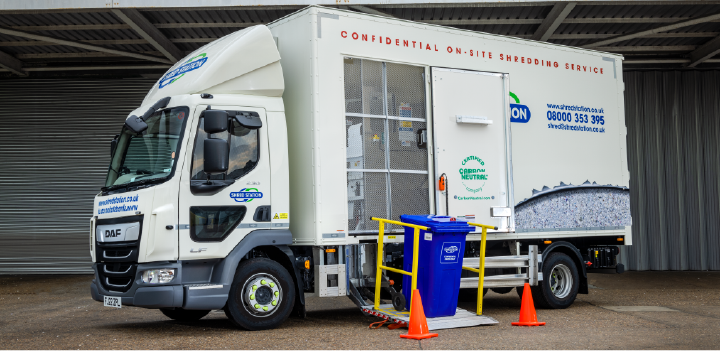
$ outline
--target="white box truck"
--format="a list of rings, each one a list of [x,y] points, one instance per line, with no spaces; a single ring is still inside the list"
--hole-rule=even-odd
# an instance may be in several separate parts
[[[587,289],[587,269],[623,267],[617,264],[618,245],[631,245],[621,56],[588,50],[313,6],[268,24],[244,29],[205,45],[174,65],[153,87],[139,108],[132,112],[111,144],[111,160],[105,186],[95,199],[90,229],[95,276],[90,289],[94,299],[112,307],[133,306],[159,309],[170,318],[195,321],[214,309],[223,309],[234,324],[252,330],[277,327],[293,311],[304,316],[305,296],[348,296],[362,309],[374,296],[378,225],[371,217],[397,220],[401,214],[439,214],[498,227],[488,234],[485,286],[503,294],[530,281],[536,304],[549,308],[565,308]],[[383,265],[402,268],[403,238],[400,226],[385,226]],[[383,299],[401,292],[399,275],[390,271],[383,277]],[[464,254],[466,265],[478,264],[478,233],[470,233]],[[460,288],[477,288],[477,276],[463,276]]]

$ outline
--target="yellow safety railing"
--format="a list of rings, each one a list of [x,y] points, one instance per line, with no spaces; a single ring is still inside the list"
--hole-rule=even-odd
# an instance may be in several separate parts
[[[468,222],[467,224],[478,227],[482,228],[481,241],[480,253],[479,262],[479,268],[477,269],[463,266],[462,269],[468,270],[474,272],[479,273],[478,289],[477,308],[477,315],[482,315],[483,288],[484,282],[484,275],[485,255],[486,245],[487,229],[492,229],[497,230],[497,227],[486,225]]]
[[[382,270],[386,270],[410,276],[412,277],[411,284],[411,292],[417,288],[417,274],[419,247],[419,234],[420,230],[428,231],[427,227],[418,225],[410,224],[392,220],[372,217],[371,219],[379,222],[378,248],[377,263],[377,269],[375,285],[374,307],[375,311],[379,309],[380,301],[380,296],[382,280]],[[385,223],[393,224],[401,226],[413,228],[414,230],[413,253],[412,271],[410,272],[382,265],[383,253],[384,229]],[[412,304],[412,293],[411,295],[411,306]]]

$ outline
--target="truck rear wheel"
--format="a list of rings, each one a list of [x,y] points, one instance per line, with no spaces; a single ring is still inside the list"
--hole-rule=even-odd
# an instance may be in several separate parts
[[[272,260],[265,258],[255,258],[241,263],[236,272],[230,291],[225,309],[225,314],[236,326],[249,330],[262,330],[276,328],[287,319],[293,308],[295,299],[295,289],[292,277],[283,266]]]
[[[491,290],[496,293],[499,294],[505,294],[511,292],[513,288],[511,287],[502,287],[500,288],[492,288]]]
[[[198,320],[202,318],[208,314],[211,310],[186,310],[181,308],[169,309],[162,308],[161,311],[165,316],[174,320],[185,322],[193,322]]]
[[[536,307],[555,309],[563,309],[569,307],[576,299],[579,288],[580,281],[577,267],[571,258],[563,253],[556,252],[550,254],[547,259],[543,262],[543,281],[539,282],[537,286],[531,287],[532,296]],[[517,291],[522,299],[522,288],[518,286]]]

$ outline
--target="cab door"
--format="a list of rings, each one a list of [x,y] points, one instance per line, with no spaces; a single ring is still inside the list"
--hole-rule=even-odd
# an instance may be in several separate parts
[[[228,112],[230,122],[227,131],[208,135],[205,131],[203,112],[207,107],[201,105],[196,109],[190,139],[191,143],[180,182],[179,201],[179,259],[184,260],[211,258],[223,258],[251,231],[271,227],[270,202],[270,166],[268,150],[267,120],[265,110],[261,108],[236,106],[212,106],[212,110],[224,110]],[[208,183],[208,176],[204,171],[204,150],[205,140],[209,138],[227,140],[229,147],[227,171],[221,174],[212,174]],[[238,113],[247,116],[259,117],[262,126],[258,128],[246,128],[233,117]]]
[[[437,212],[454,216],[473,216],[469,220],[473,222],[497,226],[501,232],[514,229],[514,214],[512,202],[512,176],[510,148],[510,126],[508,112],[508,75],[499,73],[470,71],[432,67],[433,126],[435,154],[435,171],[437,179],[444,175],[447,180],[447,191],[437,192]]]

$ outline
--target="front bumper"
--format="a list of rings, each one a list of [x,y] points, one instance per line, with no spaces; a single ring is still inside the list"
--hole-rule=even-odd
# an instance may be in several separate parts
[[[178,263],[160,263],[138,264],[135,277],[129,290],[122,292],[109,291],[100,283],[97,264],[92,265],[95,272],[95,278],[91,283],[91,294],[93,299],[100,302],[104,301],[104,296],[120,297],[123,305],[150,308],[182,308],[192,310],[203,310],[220,309],[224,307],[230,289],[229,285],[202,283],[196,282],[182,285],[182,264]],[[141,275],[143,271],[158,268],[176,268],[176,276],[175,281],[166,285],[147,284],[142,282]]]

